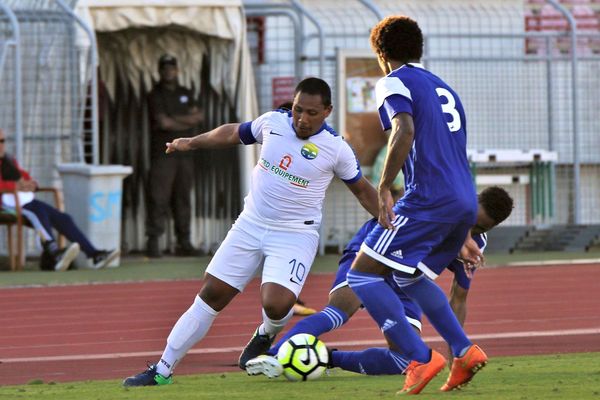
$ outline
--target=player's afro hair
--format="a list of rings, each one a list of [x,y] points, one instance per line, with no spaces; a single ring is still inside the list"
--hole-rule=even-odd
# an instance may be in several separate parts
[[[380,21],[372,30],[370,36],[370,43],[373,50],[379,57],[387,61],[392,60],[403,62],[407,62],[411,60],[418,60],[422,57],[423,49],[423,34],[417,22],[406,16],[389,16]]]
[[[487,188],[480,193],[478,197],[478,201],[485,211],[488,216],[497,224],[499,224],[507,218],[511,214],[513,207],[513,200],[509,194],[503,189],[497,186],[493,186]]]

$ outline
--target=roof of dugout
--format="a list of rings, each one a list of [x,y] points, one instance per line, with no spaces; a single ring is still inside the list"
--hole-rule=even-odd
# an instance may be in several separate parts
[[[257,116],[256,96],[250,56],[246,40],[246,24],[241,0],[79,0],[75,7],[76,13],[84,19],[97,34],[101,73],[109,94],[113,95],[117,76],[131,83],[136,96],[143,85],[147,91],[158,78],[157,61],[162,54],[167,53],[177,56],[180,72],[180,83],[188,87],[200,88],[199,75],[204,57],[210,57],[211,85],[214,90],[227,98],[237,111],[239,120],[249,120]]]

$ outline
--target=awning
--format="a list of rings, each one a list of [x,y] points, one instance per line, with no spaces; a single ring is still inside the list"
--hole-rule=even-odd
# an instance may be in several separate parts
[[[256,117],[258,111],[250,56],[246,38],[246,23],[241,0],[80,0],[74,9],[98,35],[98,41],[101,75],[109,93],[113,97],[117,76],[131,83],[137,96],[143,84],[148,91],[154,81],[158,81],[157,61],[161,54],[169,53],[178,58],[180,73],[180,83],[188,87],[194,86],[198,90],[203,57],[209,55],[211,60],[211,87],[231,101],[242,121]]]

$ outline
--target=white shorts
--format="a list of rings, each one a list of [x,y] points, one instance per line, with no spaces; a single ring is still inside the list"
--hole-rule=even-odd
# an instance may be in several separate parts
[[[317,230],[282,230],[265,225],[261,225],[240,216],[228,233],[225,239],[213,257],[207,268],[206,272],[223,281],[241,291],[255,275],[259,267],[263,265],[262,283],[271,282],[276,283],[287,288],[298,296],[306,280],[315,257],[318,246],[319,236]]]

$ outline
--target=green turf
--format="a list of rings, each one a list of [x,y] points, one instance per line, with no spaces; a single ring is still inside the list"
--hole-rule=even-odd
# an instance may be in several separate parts
[[[0,273],[0,286],[43,285],[51,285],[124,281],[164,280],[181,279],[200,279],[211,258],[207,257],[193,258],[175,258],[175,257],[150,260],[144,257],[123,257],[120,268],[112,268],[95,271],[91,270],[71,270],[61,273],[40,271],[37,266],[35,260],[29,260],[24,271],[14,272],[7,271],[6,263],[0,263],[4,268]],[[491,267],[499,265],[505,265],[512,262],[527,261],[562,260],[589,258],[600,259],[600,252],[584,253],[549,252],[545,253],[512,254],[487,254],[487,264]],[[317,257],[312,268],[312,273],[336,272],[339,255],[334,254]]]
[[[138,399],[142,400],[191,399],[245,399],[261,400],[324,399],[363,400],[368,399],[395,398],[395,393],[402,387],[403,377],[392,376],[370,377],[340,371],[336,369],[328,376],[312,382],[289,382],[282,378],[269,380],[261,376],[249,377],[242,373],[211,374],[190,376],[177,376],[173,385],[158,387],[136,388],[122,388],[119,380],[66,383],[54,383],[32,382],[28,385],[0,387],[0,399],[105,400]],[[447,372],[440,374],[418,397],[423,400],[444,398],[465,400],[474,399],[496,400],[549,399],[600,399],[600,353],[582,353],[544,356],[512,357],[498,357],[493,359],[468,387],[463,390],[444,394],[437,390],[443,383]]]
[[[32,263],[28,264],[25,270],[16,272],[0,271],[0,286],[41,285],[49,285],[127,281],[166,280],[185,279],[197,279],[201,278],[209,260],[208,256],[195,259],[180,259],[174,258],[168,259],[150,260],[141,258],[123,258],[119,268],[108,268],[100,270],[83,269],[77,270],[69,270],[65,272],[41,271]]]

